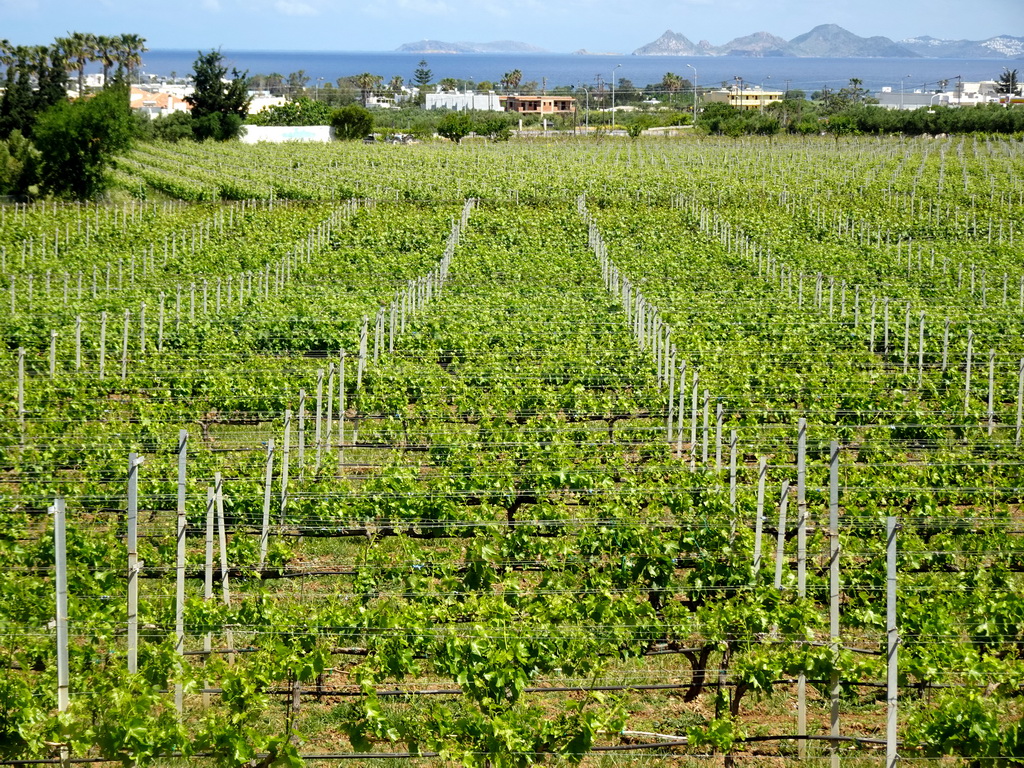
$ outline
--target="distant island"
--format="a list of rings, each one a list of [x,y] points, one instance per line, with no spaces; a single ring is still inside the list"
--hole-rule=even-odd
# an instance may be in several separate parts
[[[395,51],[403,53],[432,54],[498,53],[548,53],[545,49],[525,43],[516,41],[497,41],[486,43],[460,42],[449,42],[427,39],[416,42],[406,43],[398,47]]]
[[[1024,55],[1024,37],[1001,36],[982,41],[950,41],[927,37],[910,38],[896,42],[884,36],[861,37],[835,24],[823,24],[788,41],[769,32],[759,32],[732,40],[717,47],[704,40],[694,43],[684,35],[668,30],[659,38],[635,50],[633,56],[725,56],[851,58],[1012,58]]]
[[[1004,35],[980,41],[938,39],[927,35],[895,41],[883,36],[861,37],[835,24],[823,24],[789,40],[765,31],[737,37],[722,45],[713,45],[705,39],[695,43],[683,34],[668,29],[657,39],[634,50],[634,56],[737,56],[762,57],[873,58],[1024,59],[1024,38]],[[396,52],[422,54],[498,53],[549,53],[546,49],[523,42],[507,40],[483,43],[422,40],[398,46]],[[595,53],[584,48],[573,52],[577,55],[618,55],[611,53]]]

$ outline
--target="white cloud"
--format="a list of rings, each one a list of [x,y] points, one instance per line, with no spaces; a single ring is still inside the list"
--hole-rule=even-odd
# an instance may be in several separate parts
[[[313,16],[318,14],[317,9],[302,0],[276,0],[274,7],[277,11],[285,15],[294,16]]]
[[[203,10],[213,12],[219,12],[221,9],[221,5],[219,0],[201,0],[200,4]]]

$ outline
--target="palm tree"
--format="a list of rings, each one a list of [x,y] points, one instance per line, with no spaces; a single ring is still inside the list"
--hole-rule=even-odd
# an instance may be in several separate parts
[[[441,79],[438,84],[443,92],[453,92],[458,90],[458,82],[455,78],[447,77]]]
[[[670,93],[675,93],[681,90],[683,86],[683,78],[671,72],[667,72],[663,77],[661,84],[662,89]]]
[[[382,76],[374,75],[368,72],[364,72],[356,76],[354,80],[360,90],[361,98],[364,107],[367,105],[368,99],[374,89],[379,88],[383,80]]]
[[[89,62],[95,60],[96,37],[89,33],[69,32],[67,38],[59,38],[55,41],[62,48],[67,59],[69,70],[77,72],[78,92],[78,99],[84,95],[85,83],[84,69]]]
[[[404,80],[401,76],[397,75],[392,77],[388,84],[388,89],[391,94],[395,96],[399,95],[402,91]]]
[[[95,42],[95,50],[97,59],[101,62],[102,66],[103,82],[105,88],[108,83],[110,69],[116,62],[116,42],[114,38],[106,35],[101,35],[96,37]]]
[[[523,77],[521,70],[517,69],[512,70],[512,71],[505,73],[501,81],[501,85],[506,92],[518,89]]]
[[[129,83],[132,79],[132,70],[136,67],[141,65],[142,61],[141,54],[148,50],[145,46],[145,39],[136,34],[129,33],[120,35],[115,38],[118,60],[118,73],[125,69]]]

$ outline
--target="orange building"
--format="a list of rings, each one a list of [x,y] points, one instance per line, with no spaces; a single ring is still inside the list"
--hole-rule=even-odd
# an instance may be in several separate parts
[[[573,115],[576,111],[576,101],[572,97],[560,96],[522,96],[517,95],[504,97],[505,111],[521,114],[554,115]]]

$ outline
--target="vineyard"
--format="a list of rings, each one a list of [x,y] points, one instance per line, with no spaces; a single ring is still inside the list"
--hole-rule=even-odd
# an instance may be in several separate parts
[[[0,404],[0,764],[267,765],[655,765],[863,761],[934,760],[986,768],[1024,761],[1024,460],[1024,142],[978,137],[938,139],[609,140],[479,145],[144,145],[117,165],[118,203],[0,205],[0,371],[7,394]]]

